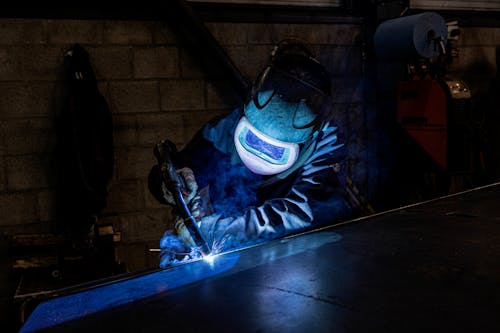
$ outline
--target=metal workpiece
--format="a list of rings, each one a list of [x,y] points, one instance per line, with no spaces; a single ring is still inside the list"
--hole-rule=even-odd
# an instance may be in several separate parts
[[[37,306],[20,332],[87,332],[91,331],[142,332],[172,331],[177,332],[460,332],[491,332],[500,330],[498,315],[500,305],[500,184],[495,184],[465,192],[345,222],[338,225],[316,230],[216,256],[212,261],[200,260],[164,269],[127,276],[66,294],[61,293]]]

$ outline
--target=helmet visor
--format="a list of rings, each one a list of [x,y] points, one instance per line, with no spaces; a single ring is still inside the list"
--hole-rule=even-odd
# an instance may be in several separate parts
[[[279,173],[289,168],[297,159],[299,147],[297,143],[279,141],[268,136],[258,130],[250,123],[246,117],[242,117],[237,126],[234,135],[234,140],[237,152],[242,161],[252,172],[263,175],[270,175]]]

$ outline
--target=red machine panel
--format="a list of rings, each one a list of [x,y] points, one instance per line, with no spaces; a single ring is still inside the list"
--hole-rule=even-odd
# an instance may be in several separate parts
[[[447,135],[446,128],[446,95],[439,83],[435,80],[431,79],[421,79],[423,80],[402,81],[398,83],[398,104],[397,113],[398,121],[401,125],[431,157],[444,171],[446,168]]]

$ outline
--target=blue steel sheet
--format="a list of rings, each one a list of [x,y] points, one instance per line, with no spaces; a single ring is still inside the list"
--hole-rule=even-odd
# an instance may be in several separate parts
[[[20,332],[80,332],[103,331],[138,332],[345,332],[371,331],[406,332],[439,331],[472,332],[500,331],[500,197],[500,186],[497,184],[459,194],[351,221],[343,224],[306,233],[218,256],[213,262],[199,261],[95,285],[80,291],[57,296],[38,305],[22,328]]]

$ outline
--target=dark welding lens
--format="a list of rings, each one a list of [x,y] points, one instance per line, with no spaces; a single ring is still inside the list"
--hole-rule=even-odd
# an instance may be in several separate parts
[[[297,103],[301,101],[305,101],[306,103],[317,95],[324,95],[323,91],[319,89],[298,77],[294,75],[287,72],[277,71],[276,72],[273,78],[279,95],[286,101],[292,103]]]

